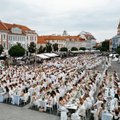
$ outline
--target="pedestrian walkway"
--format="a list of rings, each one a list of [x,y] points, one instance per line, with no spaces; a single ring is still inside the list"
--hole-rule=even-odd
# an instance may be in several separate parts
[[[117,73],[120,80],[120,63],[116,62],[112,62],[111,66],[112,67],[108,68],[108,72],[113,73],[115,70]],[[97,71],[103,72],[104,69],[103,69],[102,65],[99,65],[99,66],[94,69],[95,70],[99,70]]]
[[[32,110],[25,108],[28,106],[24,107],[19,107],[13,106],[6,104],[0,103],[0,120],[59,120],[59,118],[60,117],[49,114],[45,113]]]

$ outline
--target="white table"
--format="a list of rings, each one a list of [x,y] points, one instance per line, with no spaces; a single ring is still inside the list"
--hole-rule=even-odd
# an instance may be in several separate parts
[[[0,93],[0,102],[2,103],[4,100],[4,94],[6,93]]]
[[[104,112],[103,114],[102,112],[102,119],[100,120],[112,120],[113,116],[113,115],[108,112]]]
[[[78,106],[74,104],[69,104],[64,106],[68,109],[77,110]]]
[[[13,95],[12,104],[15,104],[20,105],[20,103],[21,97],[18,95]]]

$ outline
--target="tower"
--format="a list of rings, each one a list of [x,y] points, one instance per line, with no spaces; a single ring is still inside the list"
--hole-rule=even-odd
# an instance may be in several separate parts
[[[64,36],[68,36],[68,34],[66,30],[64,30],[62,35]]]
[[[117,28],[118,32],[117,30],[117,35],[120,35],[120,20]]]

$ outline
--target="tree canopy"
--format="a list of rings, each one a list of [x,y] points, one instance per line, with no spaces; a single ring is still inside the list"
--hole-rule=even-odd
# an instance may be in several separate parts
[[[20,45],[22,44],[19,44],[12,46],[9,50],[8,52],[10,56],[15,57],[19,57],[24,56],[25,52],[25,49]]]
[[[120,45],[116,50],[116,51],[120,56]]]
[[[102,42],[102,46],[101,51],[109,51],[109,41],[107,40]]]
[[[84,47],[80,47],[79,50],[84,50],[85,52],[86,48]]]
[[[72,46],[71,51],[78,51],[78,48],[74,47],[73,48]]]
[[[38,50],[39,55],[40,53],[44,53],[45,51],[45,47],[41,46],[40,46]]]
[[[62,47],[61,49],[60,47],[60,51],[65,52],[69,51],[68,50],[66,47]]]
[[[50,53],[52,50],[52,44],[48,42],[46,45],[45,50],[46,48],[46,52]]]
[[[33,42],[32,41],[28,47],[28,51],[31,53],[35,53],[36,51],[36,44]]]
[[[53,45],[53,49],[54,51],[58,51],[58,44],[56,43],[54,44]]]

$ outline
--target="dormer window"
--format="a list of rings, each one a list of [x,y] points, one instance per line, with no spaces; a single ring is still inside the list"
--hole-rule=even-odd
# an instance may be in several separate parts
[[[15,28],[11,28],[11,32],[17,34],[22,34],[22,30],[19,28],[17,27],[13,27]]]

